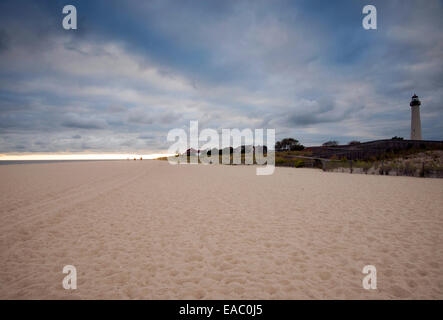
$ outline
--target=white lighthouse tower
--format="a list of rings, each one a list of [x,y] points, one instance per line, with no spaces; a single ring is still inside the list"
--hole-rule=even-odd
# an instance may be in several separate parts
[[[420,107],[421,103],[416,94],[414,94],[410,103],[411,111],[411,140],[422,140],[421,124],[420,115]]]

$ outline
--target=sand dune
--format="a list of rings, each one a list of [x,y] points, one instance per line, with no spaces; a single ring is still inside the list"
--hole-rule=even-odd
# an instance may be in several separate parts
[[[443,298],[443,180],[330,173],[309,169],[277,168],[272,176],[255,176],[255,167],[239,166],[170,165],[165,161],[100,161],[48,164],[0,165],[0,298],[5,299],[219,299],[392,299]],[[378,290],[368,291],[362,288],[362,267],[369,264],[377,266]],[[69,291],[62,288],[63,265],[75,265],[78,273],[78,289]]]

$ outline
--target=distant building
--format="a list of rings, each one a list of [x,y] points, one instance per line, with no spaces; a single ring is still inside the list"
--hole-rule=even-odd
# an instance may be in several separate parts
[[[422,140],[421,124],[420,115],[420,107],[421,103],[416,94],[414,94],[410,103],[411,111],[411,140]]]

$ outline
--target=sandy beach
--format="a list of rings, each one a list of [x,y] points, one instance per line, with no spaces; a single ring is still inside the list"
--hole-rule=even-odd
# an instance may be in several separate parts
[[[172,166],[166,161],[106,161],[0,165],[0,216],[0,299],[337,299],[443,299],[443,180],[324,172],[312,169],[277,168],[272,176],[256,176],[253,166],[193,165]],[[377,290],[365,290],[362,286],[362,267],[370,264],[377,268]],[[62,286],[64,265],[74,265],[77,269],[77,290],[65,290]]]

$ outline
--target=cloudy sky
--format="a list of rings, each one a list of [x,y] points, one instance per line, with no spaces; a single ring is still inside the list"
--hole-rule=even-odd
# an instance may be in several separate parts
[[[344,143],[354,140],[364,141],[402,136],[408,139],[410,127],[410,98],[415,91],[422,100],[421,114],[424,139],[443,140],[443,2],[433,0],[421,1],[270,1],[202,1],[104,1],[42,1],[1,0],[0,5],[0,153],[43,152],[132,152],[145,153],[166,151],[170,145],[165,138],[171,128],[188,128],[190,120],[198,120],[201,128],[275,128],[277,138],[294,137],[306,145],[315,145],[331,139]],[[362,7],[373,3],[377,8],[378,30],[362,29]],[[76,5],[78,17],[78,30],[64,30],[62,8],[68,4]]]

